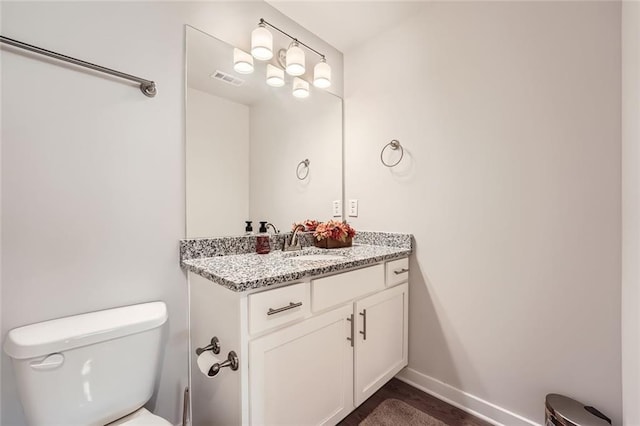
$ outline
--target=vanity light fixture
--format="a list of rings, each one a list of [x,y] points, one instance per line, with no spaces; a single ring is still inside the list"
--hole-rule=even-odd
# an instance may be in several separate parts
[[[315,65],[314,70],[313,83],[315,87],[324,89],[331,86],[331,67],[327,64],[325,55],[312,48],[308,45],[261,18],[256,29],[252,33],[251,41],[253,57],[260,60],[267,60],[273,58],[273,37],[267,26],[275,30],[292,40],[287,50],[281,48],[277,56],[278,61],[285,70],[287,74],[296,77],[304,75],[306,71],[305,53],[301,46],[306,48],[320,57],[320,62]],[[267,70],[267,84],[276,87],[284,86],[284,75],[280,76],[283,70],[268,63]],[[293,88],[294,94],[298,93],[302,97],[309,97],[309,83],[303,80],[298,81],[294,77]]]
[[[250,74],[254,71],[253,61],[253,57],[249,54],[237,48],[234,48],[234,70],[241,74]]]
[[[290,75],[295,76],[299,76],[305,74],[305,55],[303,50],[299,46],[298,41],[293,41],[289,47],[286,52],[286,72]]]
[[[298,77],[293,78],[293,96],[299,98],[307,98],[309,95],[309,83]]]
[[[252,31],[251,40],[251,52],[254,58],[261,60],[270,60],[273,56],[273,37],[270,31],[265,26],[264,20],[261,20],[256,29]]]
[[[284,86],[285,82],[284,77],[284,70],[281,69],[271,64],[267,64],[266,75],[266,82],[269,86],[276,87],[280,87]]]
[[[331,69],[327,63],[325,58],[323,57],[319,63],[314,67],[314,78],[313,82],[314,86],[322,89],[327,88],[331,85]]]

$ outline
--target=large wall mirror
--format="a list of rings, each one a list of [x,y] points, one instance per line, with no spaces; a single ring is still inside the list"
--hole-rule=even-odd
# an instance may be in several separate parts
[[[239,74],[233,70],[233,46],[195,28],[186,25],[186,198],[187,238],[240,235],[244,233],[244,222],[251,219],[257,232],[257,221],[269,221],[287,232],[293,222],[308,219],[327,220],[332,215],[332,200],[342,200],[342,101],[339,97],[311,85],[309,98],[300,99],[292,96],[292,78],[285,75],[286,85],[277,88],[266,85],[266,63],[255,60],[253,74]],[[276,59],[269,62],[277,65]]]

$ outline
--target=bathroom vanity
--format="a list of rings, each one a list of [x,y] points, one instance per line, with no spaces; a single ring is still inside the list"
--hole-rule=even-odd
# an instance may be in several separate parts
[[[311,97],[301,100],[291,96],[292,79],[280,88],[267,87],[264,80],[269,63],[256,60],[254,73],[236,75],[232,60],[237,47],[192,27],[186,25],[186,100],[186,240],[181,241],[181,263],[188,271],[190,314],[190,375],[192,424],[198,426],[217,425],[282,424],[301,425],[337,423],[407,364],[408,257],[412,249],[412,237],[408,234],[358,231],[353,248],[324,250],[308,247],[298,252],[282,252],[282,233],[272,237],[272,253],[257,255],[255,236],[208,238],[195,238],[204,235],[234,235],[242,231],[246,219],[263,220],[282,226],[307,218],[323,218],[331,200],[343,200],[343,101],[328,91],[314,89]],[[240,86],[229,85],[222,78],[209,78],[213,69],[245,82]],[[212,347],[213,336],[220,342],[220,353],[198,350]],[[232,366],[238,369],[223,367],[231,351]],[[332,218],[339,216],[333,203]]]
[[[334,250],[310,248],[290,253],[276,251],[266,255],[252,253],[183,259],[183,264],[189,271],[190,294],[192,423],[199,425],[228,424],[336,424],[370,396],[407,364],[408,284],[410,246],[355,245],[350,248]],[[220,359],[224,360],[231,349],[237,353],[240,362],[237,372],[225,367],[211,379],[197,368],[196,349],[208,344],[217,335],[221,345]]]

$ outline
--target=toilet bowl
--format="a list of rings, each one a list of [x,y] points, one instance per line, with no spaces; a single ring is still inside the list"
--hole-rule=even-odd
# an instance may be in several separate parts
[[[161,329],[167,318],[166,305],[162,302],[151,302],[61,318],[16,328],[8,332],[4,346],[5,352],[11,357],[17,381],[17,386],[28,425],[86,425],[167,426],[172,424],[141,407],[152,397],[159,365],[162,336]]]

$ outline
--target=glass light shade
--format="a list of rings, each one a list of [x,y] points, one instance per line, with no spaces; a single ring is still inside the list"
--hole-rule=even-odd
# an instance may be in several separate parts
[[[270,60],[273,56],[273,37],[270,31],[261,26],[255,29],[254,29],[251,35],[251,53],[256,59],[261,60]]]
[[[253,57],[249,54],[237,48],[234,48],[234,70],[241,74],[248,74],[252,73],[254,69],[253,62]]]
[[[284,70],[281,69],[270,64],[267,64],[266,77],[266,82],[269,86],[276,87],[280,87],[284,86],[285,82],[284,77]]]
[[[296,77],[293,81],[293,96],[297,97],[298,98],[305,98],[309,96],[309,83],[305,81],[300,78]]]
[[[286,72],[290,75],[295,76],[299,76],[305,74],[305,57],[304,52],[298,45],[294,43],[286,52]]]
[[[315,65],[314,70],[314,79],[313,83],[315,87],[322,88],[328,88],[331,84],[331,68],[324,60]]]

